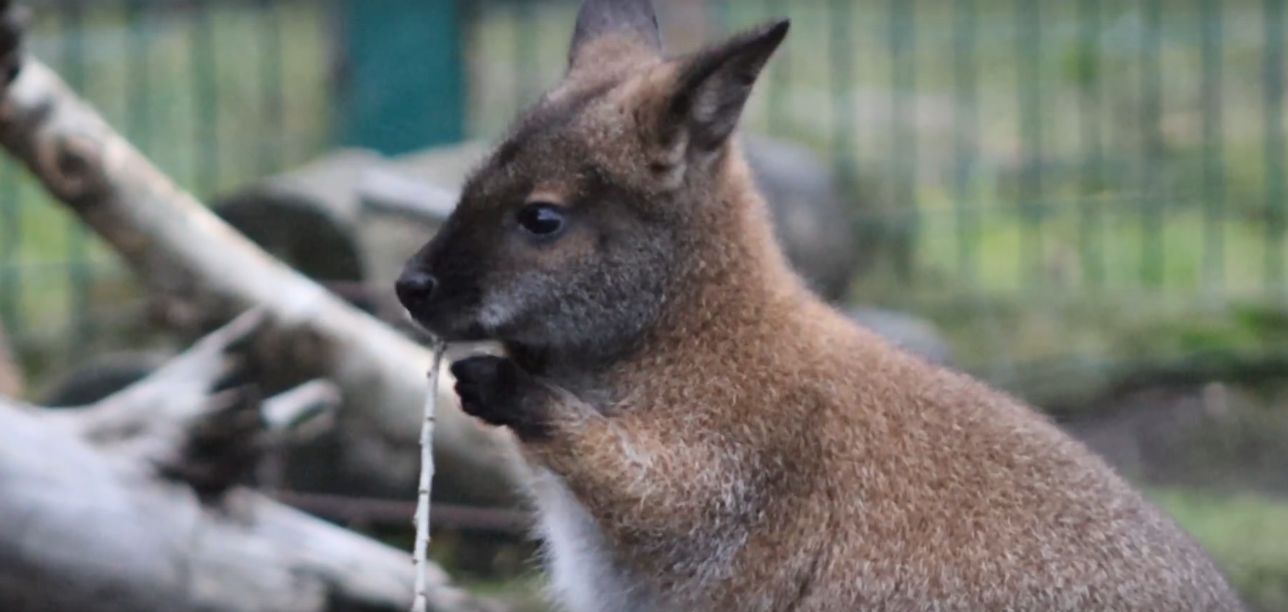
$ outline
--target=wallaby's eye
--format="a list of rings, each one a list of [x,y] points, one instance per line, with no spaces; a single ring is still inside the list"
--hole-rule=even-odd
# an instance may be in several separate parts
[[[566,223],[564,212],[556,205],[544,202],[527,203],[518,213],[517,220],[520,226],[527,232],[537,236],[547,237],[557,234],[565,227]]]

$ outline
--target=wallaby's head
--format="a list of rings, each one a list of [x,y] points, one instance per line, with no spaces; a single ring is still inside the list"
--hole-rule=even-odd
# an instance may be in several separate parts
[[[599,354],[637,339],[655,323],[672,296],[683,294],[686,271],[710,265],[700,260],[708,243],[724,239],[714,226],[733,214],[727,193],[750,187],[748,175],[732,150],[731,137],[757,76],[789,30],[786,20],[756,29],[691,55],[670,60],[663,56],[656,17],[649,0],[588,0],[580,9],[565,79],[518,119],[505,140],[466,182],[458,208],[434,239],[409,261],[396,287],[401,301],[421,324],[448,340],[493,339],[538,349]]]

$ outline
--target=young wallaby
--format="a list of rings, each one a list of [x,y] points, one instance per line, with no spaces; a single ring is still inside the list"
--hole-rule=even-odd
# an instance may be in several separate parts
[[[1136,610],[1153,612],[1239,610],[1238,600],[1201,548],[1088,451],[1029,408],[960,374],[938,369],[893,348],[813,297],[787,267],[733,135],[757,75],[789,31],[785,21],[758,28],[690,56],[664,58],[655,16],[648,0],[588,0],[580,10],[566,78],[526,113],[466,184],[459,207],[437,236],[409,262],[396,290],[417,321],[447,340],[501,341],[509,357],[473,357],[452,364],[463,409],[488,423],[512,429],[534,474],[533,488],[556,596],[573,611]]]

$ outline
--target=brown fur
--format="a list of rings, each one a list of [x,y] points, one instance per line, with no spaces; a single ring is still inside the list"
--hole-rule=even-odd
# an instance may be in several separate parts
[[[551,520],[547,535],[579,540],[551,543],[556,579],[574,608],[756,611],[941,610],[1238,610],[1241,605],[1202,550],[1091,453],[1021,403],[963,376],[921,362],[853,324],[810,294],[785,263],[747,168],[722,125],[736,120],[749,83],[783,34],[766,28],[687,59],[664,61],[644,36],[580,28],[568,79],[538,106],[475,177],[449,227],[408,266],[442,278],[434,299],[408,306],[427,326],[450,337],[488,336],[505,342],[514,360],[462,363],[455,369],[466,410],[515,430],[537,477],[539,510]],[[534,194],[567,207],[572,222],[557,242],[536,242],[511,234],[505,219]],[[543,486],[569,492],[588,524],[567,530],[568,500],[540,493]],[[586,338],[570,320],[558,324],[567,308],[589,329],[609,329]],[[641,4],[639,0],[590,0],[582,16],[602,5]],[[593,568],[558,558],[570,555],[592,560]],[[683,95],[699,101],[676,107]]]

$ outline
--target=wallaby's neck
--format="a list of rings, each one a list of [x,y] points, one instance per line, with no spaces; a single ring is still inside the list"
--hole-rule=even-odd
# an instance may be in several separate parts
[[[675,293],[653,335],[656,343],[714,335],[737,335],[747,326],[760,324],[784,303],[807,297],[799,280],[790,269],[775,238],[769,211],[737,146],[732,144],[721,163],[723,167],[705,202],[696,207],[697,215],[688,225],[689,255],[677,278]]]

